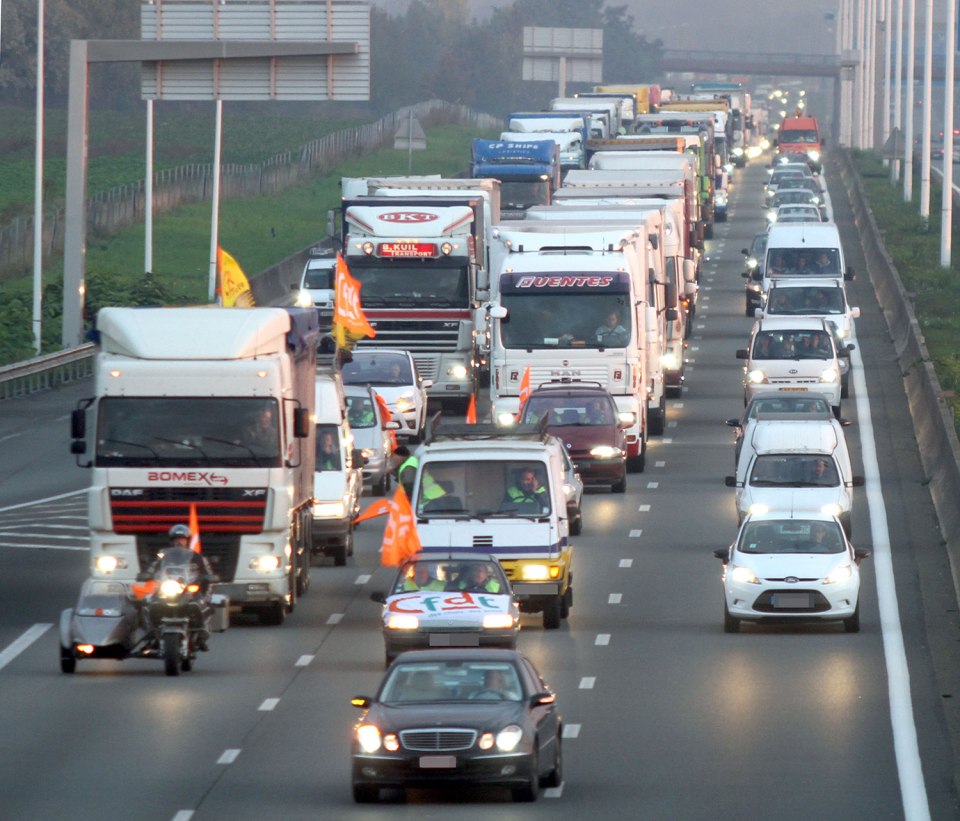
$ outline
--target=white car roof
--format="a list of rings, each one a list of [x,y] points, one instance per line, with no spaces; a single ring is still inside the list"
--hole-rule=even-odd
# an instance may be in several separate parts
[[[825,330],[824,319],[817,317],[801,316],[786,317],[765,317],[756,321],[753,331],[804,330]]]
[[[751,437],[751,446],[757,454],[772,453],[815,453],[832,454],[838,446],[837,430],[832,420],[814,419],[803,420],[757,419]]]

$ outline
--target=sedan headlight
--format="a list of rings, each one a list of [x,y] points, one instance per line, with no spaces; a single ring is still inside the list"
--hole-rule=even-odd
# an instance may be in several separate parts
[[[484,629],[509,629],[514,627],[514,621],[513,616],[509,613],[504,613],[500,614],[488,614],[483,617],[482,625]]]
[[[523,736],[523,729],[517,725],[509,725],[500,731],[496,737],[496,747],[502,752],[512,752],[519,744]]]
[[[830,384],[835,384],[839,379],[839,371],[834,367],[830,367],[823,370],[820,375],[819,380],[821,383]]]
[[[458,363],[450,366],[447,370],[447,375],[456,380],[465,380],[468,375],[468,370],[465,365]]]
[[[386,623],[387,628],[393,630],[417,630],[419,627],[419,619],[416,615],[397,613],[393,613],[388,616]]]
[[[357,740],[361,749],[368,754],[376,752],[382,745],[380,729],[374,725],[365,724],[359,726],[356,731]]]
[[[333,502],[315,503],[313,507],[313,514],[315,518],[344,518],[346,507],[343,501]]]
[[[823,584],[829,584],[842,583],[848,581],[852,576],[853,572],[851,567],[848,563],[837,567],[823,580]]]
[[[590,451],[591,456],[600,459],[613,459],[618,458],[622,455],[622,451],[618,448],[610,446],[603,445],[592,448]]]
[[[735,566],[731,572],[731,576],[732,580],[738,583],[760,584],[760,581],[754,572],[750,569],[744,566]]]
[[[747,373],[747,381],[752,384],[762,384],[767,382],[767,377],[762,369],[753,369]]]
[[[660,356],[660,361],[663,368],[669,370],[676,370],[680,365],[679,358],[675,352],[667,352]]]
[[[413,392],[409,391],[401,394],[397,399],[395,404],[397,411],[403,413],[411,411],[415,409],[415,398]]]

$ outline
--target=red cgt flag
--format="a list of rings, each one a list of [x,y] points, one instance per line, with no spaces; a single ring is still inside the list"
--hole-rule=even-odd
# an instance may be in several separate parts
[[[347,333],[359,337],[373,337],[377,334],[368,321],[362,309],[360,294],[361,284],[352,276],[342,255],[338,253],[336,258],[335,277],[335,301],[333,323],[335,328],[341,333]]]
[[[201,546],[200,531],[197,510],[195,504],[190,504],[189,527],[191,533],[189,546],[192,551],[199,553],[201,552]]]
[[[530,365],[526,366],[521,379],[519,389],[519,407],[517,415],[518,419],[522,413],[525,405],[531,393],[531,389],[530,382],[531,378],[530,371]]]
[[[416,529],[413,513],[405,492],[401,485],[396,491],[390,504],[390,515],[385,529],[381,551],[381,566],[398,566],[403,560],[416,554],[422,549]]]

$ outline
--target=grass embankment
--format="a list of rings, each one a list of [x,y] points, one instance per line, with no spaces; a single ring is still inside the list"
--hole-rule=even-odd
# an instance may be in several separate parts
[[[86,258],[88,315],[106,305],[181,304],[207,301],[211,204],[200,203],[157,216],[154,221],[153,273],[143,274],[144,232],[142,224],[90,243]],[[388,149],[357,158],[279,195],[223,200],[220,207],[219,241],[251,276],[320,239],[325,232],[327,211],[338,206],[340,200],[339,177],[402,174],[408,171],[407,151]],[[4,282],[0,291],[0,362],[18,361],[33,356],[31,325],[32,285],[30,277]],[[428,149],[412,155],[412,174],[439,173],[449,177],[461,172],[469,165],[469,142],[476,134],[467,128],[453,125],[425,126]],[[43,326],[44,351],[60,348],[60,314],[62,306],[62,256],[45,262]],[[289,141],[281,148],[276,135],[255,158],[236,154],[224,162],[258,162],[319,136],[316,130],[307,140]],[[117,164],[130,162],[130,154],[118,154]],[[130,182],[138,178],[135,174],[122,181]],[[354,123],[339,123],[339,128],[349,127]]]
[[[952,267],[948,269],[940,267],[941,188],[935,177],[932,181],[929,225],[925,227],[920,218],[916,196],[920,189],[919,180],[914,185],[915,201],[910,203],[904,202],[902,185],[890,186],[889,171],[874,153],[854,152],[854,162],[860,173],[877,224],[884,233],[884,243],[913,302],[914,310],[947,402],[953,412],[955,425],[960,433],[957,392],[960,388],[960,243],[960,231],[954,218],[952,237]]]

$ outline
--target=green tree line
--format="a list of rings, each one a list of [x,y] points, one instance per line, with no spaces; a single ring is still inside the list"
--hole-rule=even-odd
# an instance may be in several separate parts
[[[592,28],[604,29],[603,77],[605,82],[649,82],[655,80],[662,46],[659,40],[649,41],[636,31],[635,22],[623,6],[607,6],[603,0],[520,0],[496,10],[483,22],[469,18],[466,0],[412,0],[403,16],[373,7],[371,14],[371,82],[373,107],[380,113],[426,99],[440,98],[499,115],[521,108],[542,108],[555,84],[522,81],[522,30],[524,26]],[[45,0],[45,95],[49,106],[64,106],[67,100],[69,43],[75,39],[135,39],[139,37],[140,3],[135,0]],[[5,0],[0,45],[0,100],[27,106],[34,102],[36,85],[37,0]],[[139,105],[139,68],[134,65],[92,66],[97,81],[91,83],[91,106],[120,110]],[[571,93],[584,87],[569,83]]]

